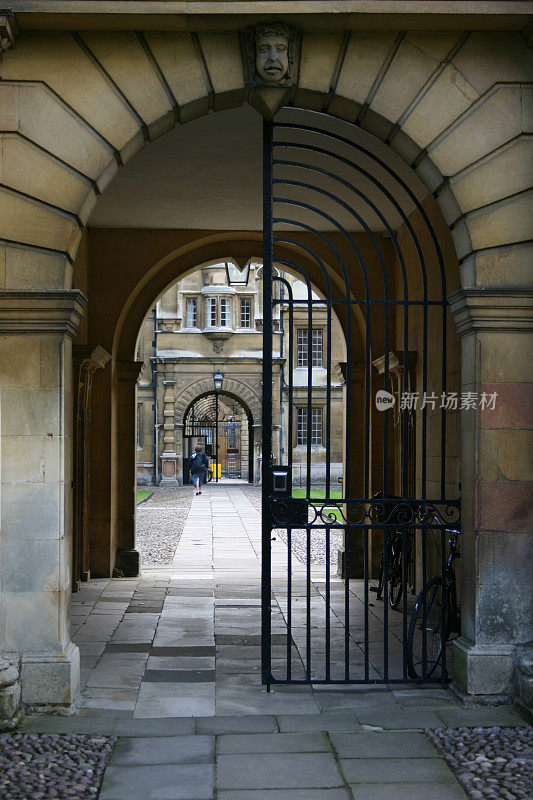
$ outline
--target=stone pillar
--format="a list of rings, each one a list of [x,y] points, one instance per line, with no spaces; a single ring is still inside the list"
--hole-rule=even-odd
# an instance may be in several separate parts
[[[60,710],[70,709],[79,689],[79,650],[69,639],[72,549],[72,342],[87,301],[79,291],[0,291],[0,394],[2,425],[1,431],[0,582],[0,650],[22,654],[23,702],[29,706]]]
[[[364,494],[364,406],[365,384],[365,367],[363,363],[352,363],[348,372],[346,361],[338,364],[338,376],[343,385],[345,394],[344,401],[346,409],[346,418],[350,417],[350,431],[349,442],[345,432],[343,438],[343,494],[345,498],[362,498]],[[345,535],[350,536],[349,567],[349,578],[362,578],[364,574],[364,540],[362,531],[353,530]],[[346,578],[345,559],[345,546],[338,551],[338,566],[337,571],[340,577]],[[348,376],[351,382],[351,398],[349,409],[346,402],[346,383]],[[346,480],[346,463],[350,459],[349,481]],[[348,515],[348,510],[345,505],[344,513]]]
[[[161,456],[161,484],[168,484],[175,485],[178,483],[177,476],[177,457],[175,440],[174,409],[175,393],[174,389],[176,381],[172,379],[163,379],[164,393],[163,401],[164,431],[164,435],[163,452]]]
[[[533,318],[531,301],[533,292],[515,290],[469,288],[456,291],[448,300],[462,341],[462,392],[475,392],[478,400],[477,408],[461,411],[461,452],[462,516],[461,582],[462,635],[454,644],[455,682],[459,691],[468,695],[505,696],[512,691],[515,652],[533,638],[531,604],[533,599],[531,536],[531,467],[532,389],[531,330]],[[484,393],[486,397],[497,393],[495,406],[479,403]]]
[[[176,480],[178,483],[182,483],[182,479],[184,466],[184,459],[185,457],[183,444],[184,442],[183,437],[184,427],[183,423],[177,423],[175,426],[175,437],[176,467]]]
[[[74,385],[77,389],[75,408],[74,453],[74,515],[73,538],[73,590],[79,589],[79,582],[90,580],[89,531],[90,465],[91,417],[93,375],[97,370],[105,367],[111,357],[101,346],[78,345],[73,347]]]
[[[137,384],[143,365],[143,361],[118,361],[116,365],[117,391],[117,442],[116,463],[117,475],[117,555],[115,564],[125,577],[136,577],[140,570],[140,556],[135,547],[136,483],[136,430]]]
[[[253,439],[253,481],[254,485],[259,485],[261,481],[262,451],[262,424],[253,424],[251,427]]]

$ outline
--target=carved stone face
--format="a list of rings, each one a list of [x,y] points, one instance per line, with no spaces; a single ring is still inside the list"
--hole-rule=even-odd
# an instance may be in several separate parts
[[[256,39],[256,69],[258,74],[266,83],[275,84],[281,83],[289,73],[288,39],[275,31],[265,31]]]

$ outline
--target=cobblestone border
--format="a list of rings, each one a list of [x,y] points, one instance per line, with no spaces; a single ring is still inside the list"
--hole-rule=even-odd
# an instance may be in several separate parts
[[[105,769],[109,763],[117,738],[100,735],[16,733],[0,733],[0,800],[87,800],[98,797]]]
[[[427,729],[425,733],[448,764],[471,800],[507,800],[528,799],[533,797],[533,728],[529,726],[524,727],[448,728]]]

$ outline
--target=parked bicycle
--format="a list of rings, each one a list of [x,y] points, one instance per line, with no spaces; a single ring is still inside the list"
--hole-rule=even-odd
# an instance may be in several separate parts
[[[381,600],[383,596],[385,580],[385,563],[387,567],[388,602],[392,609],[398,609],[404,590],[404,550],[403,543],[405,535],[407,539],[405,546],[405,557],[408,565],[411,559],[412,551],[412,536],[411,532],[404,533],[402,527],[395,529],[385,529],[383,533],[383,544],[379,566],[378,586],[373,590],[377,592],[377,599]],[[400,503],[391,511],[384,506],[382,511],[375,511],[376,522],[394,522],[400,526],[402,511],[410,510],[408,504]],[[383,492],[379,490],[372,499],[383,499]],[[391,500],[401,500],[401,498],[389,494],[386,499]]]
[[[441,660],[445,643],[455,634],[460,635],[460,612],[457,601],[457,590],[454,566],[455,557],[459,557],[459,530],[446,528],[445,532],[450,536],[448,543],[450,548],[444,575],[432,577],[418,596],[410,621],[407,644],[407,658],[408,674],[410,678],[427,678],[432,675]]]

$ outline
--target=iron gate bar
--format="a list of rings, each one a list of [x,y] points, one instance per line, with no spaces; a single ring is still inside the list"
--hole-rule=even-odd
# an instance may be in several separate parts
[[[331,446],[331,416],[330,412],[331,404],[331,325],[332,303],[331,281],[326,269],[320,257],[310,248],[300,243],[295,240],[284,237],[274,237],[275,244],[288,244],[297,246],[313,258],[320,268],[325,279],[327,288],[326,297],[326,309],[327,321],[326,338],[327,342],[326,353],[326,425],[326,465],[330,464]],[[330,491],[330,470],[326,468],[326,497],[329,497]],[[310,298],[307,302],[310,309],[316,302]],[[295,262],[287,260],[281,260],[286,264],[296,266]],[[288,442],[293,442],[290,438]],[[298,267],[299,272],[302,268]]]
[[[323,507],[311,500],[312,380],[312,309],[323,301],[312,301],[309,282],[306,274],[308,323],[307,342],[307,469],[306,490],[308,510],[314,510],[314,519],[308,515],[305,521],[306,543],[306,681],[292,681],[290,652],[292,636],[291,566],[287,577],[288,595],[287,682],[361,683],[400,682],[406,680],[406,649],[408,538],[415,529],[422,533],[422,582],[425,590],[427,565],[426,540],[429,529],[440,528],[442,541],[444,525],[429,526],[426,515],[429,502],[449,504],[446,513],[459,512],[459,503],[445,501],[445,449],[446,415],[444,407],[441,414],[440,501],[427,501],[427,404],[422,410],[422,487],[420,500],[407,499],[408,477],[409,415],[407,409],[402,409],[400,442],[401,452],[401,504],[416,505],[417,510],[411,522],[381,519],[376,522],[368,515],[355,521],[358,507],[372,511],[369,495],[370,400],[371,342],[370,310],[384,307],[384,386],[388,391],[390,376],[390,306],[403,306],[403,392],[409,389],[408,354],[409,307],[420,306],[422,311],[422,392],[427,393],[428,377],[428,307],[441,307],[442,332],[441,390],[446,390],[446,286],[443,259],[436,235],[423,208],[406,182],[375,154],[345,137],[307,125],[280,123],[265,123],[264,154],[264,201],[270,200],[270,213],[264,212],[264,223],[270,223],[270,229],[264,228],[266,264],[269,255],[270,276],[264,275],[272,301],[271,278],[275,244],[289,242],[273,235],[273,223],[296,225],[322,240],[335,256],[345,278],[346,298],[342,300],[328,296],[326,301],[327,319],[330,325],[332,306],[344,307],[348,373],[346,383],[347,405],[345,441],[351,442],[350,426],[351,356],[351,308],[365,306],[365,419],[364,500],[350,498],[349,457],[346,466],[343,500],[335,500],[338,511],[342,502],[341,520],[333,522],[326,506],[331,501],[330,458],[326,459],[326,490]],[[274,167],[300,168],[329,177],[360,197],[377,215],[389,233],[391,228],[377,207],[358,189],[335,173],[300,162],[291,162],[273,158],[274,148],[282,146],[318,151],[327,158],[334,158],[369,178],[399,211],[419,257],[423,290],[423,300],[409,301],[403,254],[394,234],[390,236],[402,270],[403,300],[390,298],[383,255],[371,230],[353,208],[329,192],[303,181],[291,181],[274,177]],[[349,581],[345,580],[345,675],[342,681],[332,680],[330,669],[330,533],[332,529],[344,530],[345,534],[345,568],[349,576],[350,548],[349,532],[360,530],[363,538],[365,643],[365,679],[351,678],[350,673],[350,610]],[[393,535],[399,526],[401,530],[403,605],[402,621],[403,639],[402,679],[389,678],[388,649],[388,605],[389,549],[383,545],[385,593],[383,657],[384,678],[369,679],[369,621],[368,616],[369,534],[374,528]],[[307,132],[347,145],[378,163],[409,196],[422,217],[436,252],[441,278],[441,301],[428,299],[425,262],[421,248],[412,226],[394,197],[371,175],[338,154],[298,143],[273,141],[273,131],[281,129]],[[273,183],[321,194],[347,210],[367,232],[379,257],[386,299],[370,298],[366,266],[354,240],[338,221],[315,206],[300,200],[273,197]],[[326,563],[326,679],[312,678],[310,578],[311,532],[325,531]],[[317,229],[294,220],[274,217],[273,206],[276,202],[296,206],[329,221],[345,238],[359,261],[365,285],[365,300],[352,297],[349,286],[350,282],[343,258],[333,243]],[[384,417],[383,458],[383,487],[385,507],[388,499],[388,460],[389,418],[387,410]],[[263,496],[267,503],[270,529],[276,515],[275,500],[263,482]],[[287,529],[288,565],[292,564],[292,522],[276,518],[276,524]],[[330,428],[331,396],[329,391],[326,401],[326,446],[331,440]],[[445,592],[442,580],[441,591],[441,633],[444,637]],[[426,632],[423,626],[423,678],[427,672]],[[329,329],[327,364],[329,389],[331,361],[331,329]],[[313,257],[317,254],[294,240],[292,244]],[[270,317],[269,346],[272,353],[272,316],[264,313],[265,321]],[[443,641],[442,677],[446,680],[445,645]],[[289,297],[289,307],[300,305],[305,308],[306,301],[297,301]],[[270,654],[267,672],[272,682],[284,682],[272,676]],[[269,381],[263,379],[263,393],[271,388],[271,364]],[[263,458],[263,471],[270,460],[272,451],[270,442],[269,459]],[[441,572],[445,545],[441,542]],[[268,559],[270,563],[270,530],[268,539]],[[289,438],[289,455],[292,465],[291,440]],[[263,424],[263,436],[271,426]],[[291,266],[301,273],[293,261]],[[263,530],[263,546],[267,539]],[[424,591],[424,620],[426,615]]]
[[[272,358],[273,354],[272,341],[273,324],[272,319],[273,228],[272,186],[273,172],[273,127],[270,121],[265,120],[263,126],[263,321],[263,365],[262,388],[262,477],[263,490],[262,517],[262,556],[261,560],[262,630],[261,648],[262,652],[262,681],[269,692],[272,681],[271,646],[271,519],[268,500],[272,492],[271,464],[272,456]]]
[[[441,279],[441,291],[444,304],[442,318],[443,365],[441,379],[442,391],[446,392],[446,329],[447,325],[445,304],[447,295],[444,263],[441,249],[437,237],[424,209],[408,185],[381,159],[365,147],[344,137],[334,133],[317,129],[307,125],[277,122],[276,127],[280,129],[286,129],[306,131],[340,142],[364,154],[377,163],[390,175],[394,178],[414,202],[423,219],[432,240],[437,256]],[[392,196],[381,187],[400,213],[417,248],[422,270],[424,290],[424,302],[427,302],[427,290],[425,264],[417,238],[408,219]],[[445,414],[442,414],[441,423],[441,443],[444,444],[446,427]],[[442,468],[441,477],[441,496],[444,497],[445,487],[445,472]],[[425,316],[424,327],[426,334],[426,345],[423,349],[423,358],[427,351],[427,316]],[[374,177],[359,167],[359,171],[375,183]],[[422,493],[425,497],[426,483],[424,474],[422,482]],[[327,153],[332,157],[336,157],[336,154]],[[421,440],[425,443],[425,435]],[[286,144],[291,147],[291,142]]]

